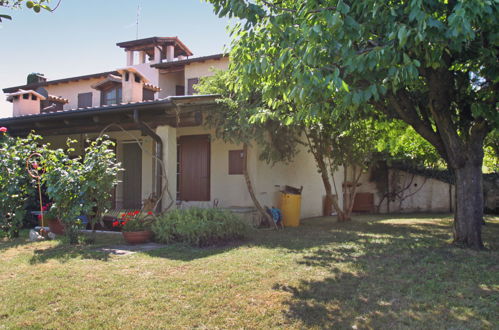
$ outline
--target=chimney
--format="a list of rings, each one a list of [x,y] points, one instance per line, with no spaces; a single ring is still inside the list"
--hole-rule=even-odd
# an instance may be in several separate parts
[[[37,83],[46,82],[47,80],[46,76],[45,78],[44,75],[45,74],[37,73],[30,73],[27,77],[27,84],[33,84]]]
[[[7,101],[12,102],[13,104],[13,116],[16,117],[26,115],[39,114],[41,107],[41,101],[47,99],[42,95],[32,90],[19,90],[18,92],[12,93],[7,95]]]
[[[143,100],[143,79],[140,73],[134,70],[129,70],[125,69],[123,70],[119,70],[122,76],[122,102],[124,103],[135,102],[139,102]]]

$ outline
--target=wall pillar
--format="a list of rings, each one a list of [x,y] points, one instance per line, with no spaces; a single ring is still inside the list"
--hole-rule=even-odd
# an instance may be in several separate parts
[[[174,46],[172,45],[168,45],[167,48],[166,55],[167,61],[173,61],[174,57]]]
[[[127,52],[126,50],[127,58],[127,66],[131,66],[134,65],[134,51],[128,50]]]
[[[167,191],[165,191],[162,202],[163,212],[170,204],[172,205],[170,209],[175,207],[177,191],[177,133],[175,127],[167,126],[160,126],[156,129],[156,133],[160,136],[163,141],[163,163],[165,167],[166,175],[166,180],[163,178],[163,185],[167,184],[173,200],[170,197]]]
[[[144,64],[146,59],[146,55],[145,51],[140,51],[139,54],[139,64]]]
[[[161,48],[159,46],[155,46],[154,49],[154,63],[161,63]]]

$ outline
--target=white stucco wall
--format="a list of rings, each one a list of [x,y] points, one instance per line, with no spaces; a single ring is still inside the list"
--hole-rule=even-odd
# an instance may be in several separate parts
[[[379,213],[388,213],[388,202],[389,204],[389,213],[396,213],[427,212],[451,212],[451,208],[455,203],[454,195],[455,193],[455,186],[442,181],[413,174],[404,171],[393,169],[389,169],[389,181],[390,191],[395,191],[400,192],[398,197],[392,198],[389,202],[386,197],[380,205],[379,203],[383,197],[383,193],[379,191],[375,182],[370,180],[371,178],[370,172],[363,174],[360,181],[362,185],[358,188],[358,192],[369,192],[374,194],[374,203],[375,207],[379,204]]]

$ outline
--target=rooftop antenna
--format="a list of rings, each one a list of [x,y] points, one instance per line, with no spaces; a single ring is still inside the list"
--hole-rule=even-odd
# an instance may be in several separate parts
[[[139,37],[139,25],[140,9],[140,2],[139,2],[137,7],[136,24],[136,39],[140,38]]]

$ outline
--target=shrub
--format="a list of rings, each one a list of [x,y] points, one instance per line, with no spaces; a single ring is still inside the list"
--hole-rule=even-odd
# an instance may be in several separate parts
[[[35,195],[35,190],[36,184],[35,180],[28,175],[26,168],[26,160],[31,153],[39,150],[37,144],[41,137],[31,134],[24,138],[16,138],[8,135],[5,128],[1,127],[0,130],[0,223],[0,229],[7,237],[12,238],[17,237],[22,226],[26,213],[26,204],[30,197]]]
[[[155,219],[153,212],[142,213],[139,211],[135,211],[133,212],[123,213],[120,219],[115,220],[113,223],[113,227],[117,228],[121,228],[122,232],[130,232],[151,230],[151,227]]]
[[[192,208],[181,210],[173,210],[159,217],[153,225],[152,229],[157,240],[163,243],[182,242],[199,247],[213,245],[244,238],[248,234],[251,229],[250,225],[236,215],[228,211],[220,209],[209,209]]]

